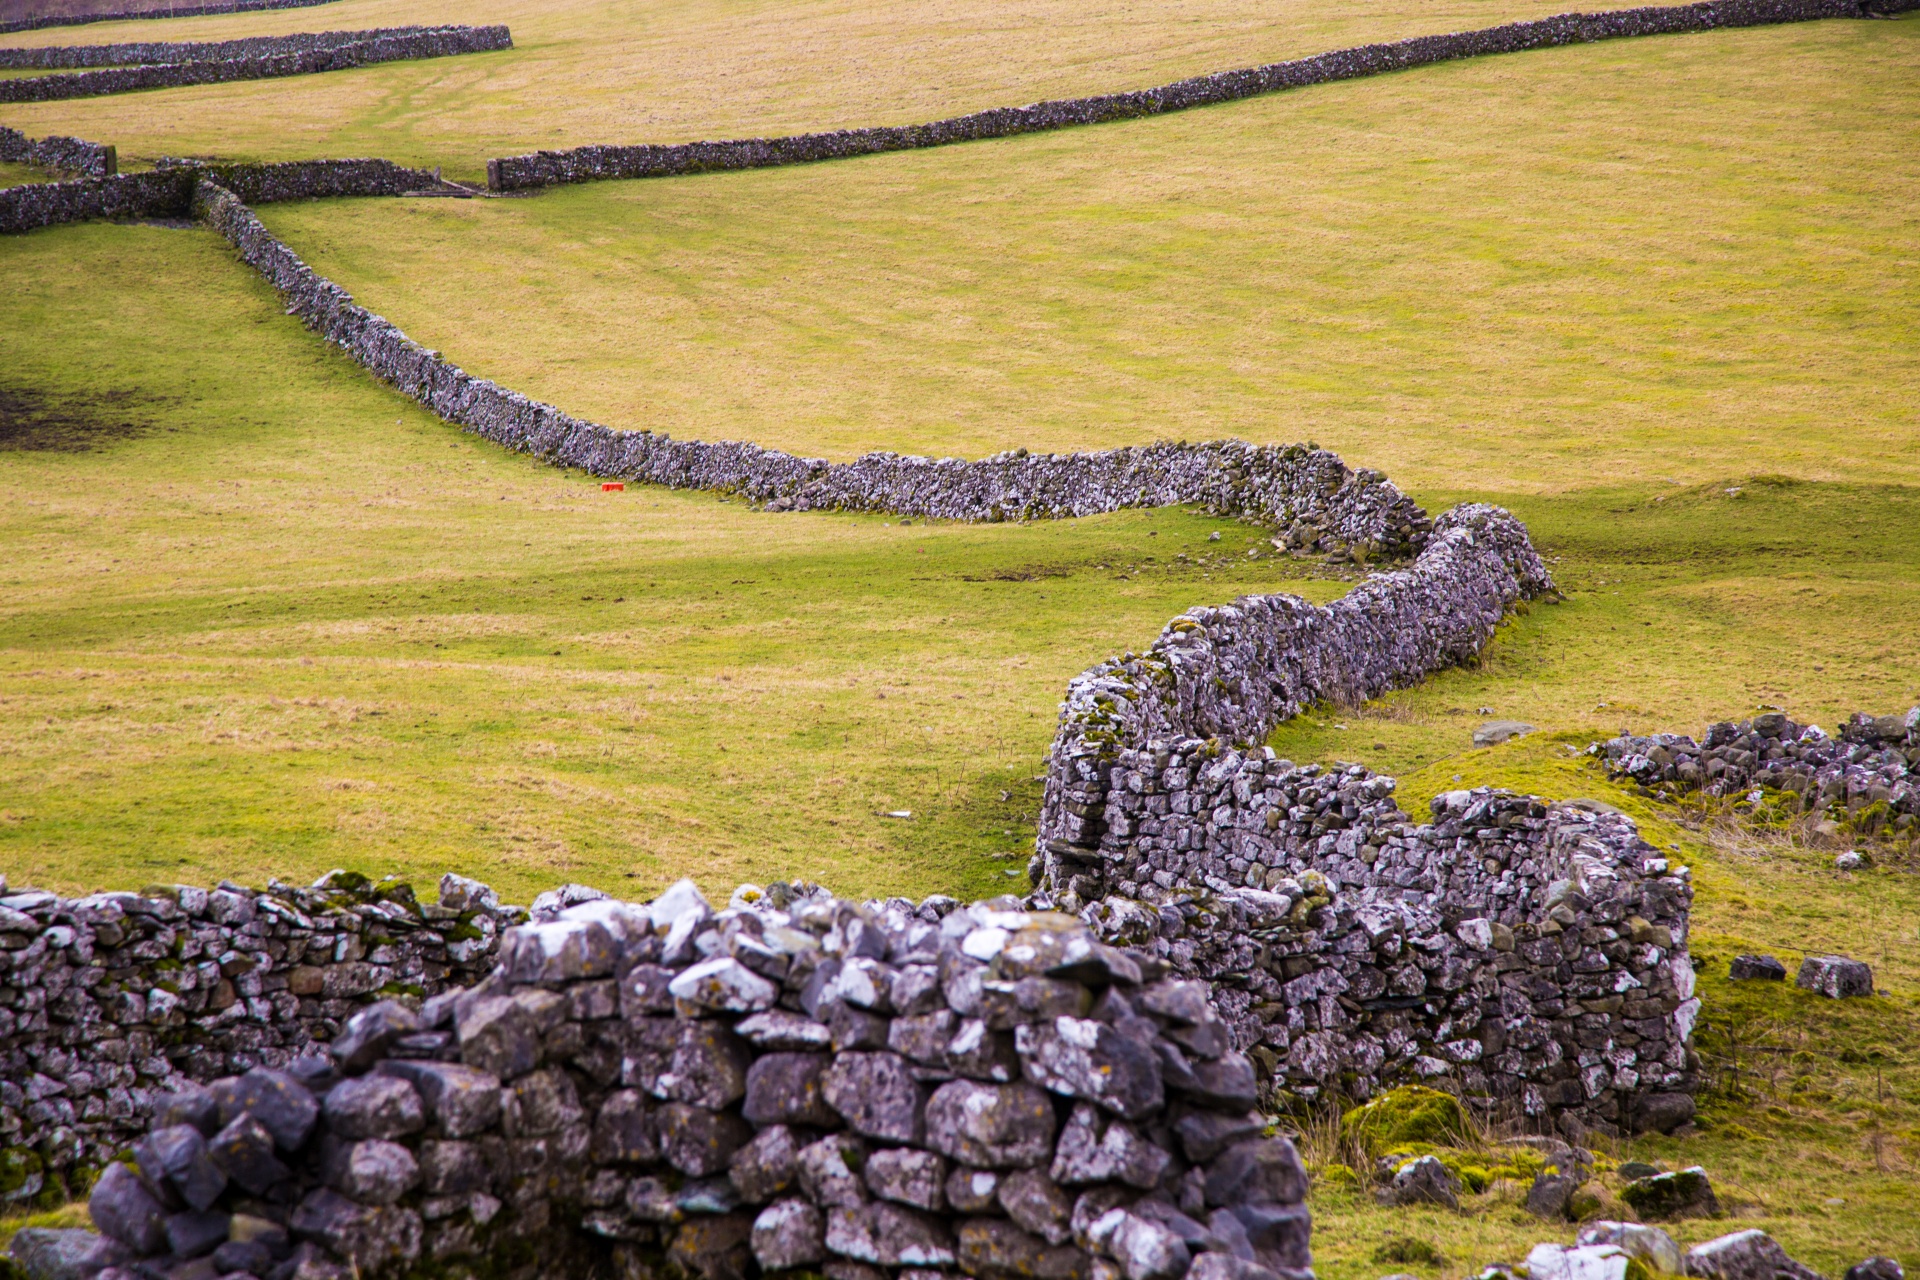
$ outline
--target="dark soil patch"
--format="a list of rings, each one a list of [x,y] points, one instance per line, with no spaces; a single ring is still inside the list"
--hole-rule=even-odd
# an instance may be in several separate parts
[[[73,396],[56,399],[31,389],[0,386],[0,451],[81,452],[104,447],[154,429],[155,424],[140,411],[152,401],[127,391],[104,392],[93,396]]]

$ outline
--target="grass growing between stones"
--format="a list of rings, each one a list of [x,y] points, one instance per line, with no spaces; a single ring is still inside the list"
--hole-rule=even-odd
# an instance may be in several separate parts
[[[6,121],[34,134],[63,133],[115,142],[124,158],[211,154],[240,160],[378,155],[410,164],[445,165],[450,176],[481,177],[489,156],[606,142],[670,142],[924,121],[991,107],[1152,86],[1184,77],[1377,41],[1473,28],[1565,11],[1563,0],[1387,0],[1359,8],[1315,0],[1168,0],[1145,6],[1118,0],[907,0],[881,8],[851,0],[671,0],[639,6],[620,0],[344,0],[315,12],[270,12],[18,32],[0,43],[29,46],[144,40],[185,41],[428,23],[509,23],[516,45],[509,51],[403,63],[266,82],[193,87],[6,108]]]
[[[64,407],[63,448],[0,452],[0,865],[12,880],[77,890],[152,882],[311,877],[334,865],[432,878],[449,868],[486,878],[519,897],[572,878],[639,896],[684,873],[723,893],[740,879],[806,876],[857,890],[989,894],[1022,884],[1041,765],[1066,679],[1118,645],[1145,642],[1173,612],[1216,595],[1289,586],[1325,600],[1345,587],[1288,563],[1174,564],[1180,546],[1200,555],[1217,523],[1175,511],[1030,526],[904,526],[882,517],[767,516],[703,495],[637,488],[620,494],[486,445],[430,418],[306,334],[210,233],[93,225],[0,241],[0,336],[7,376]],[[141,418],[143,431],[89,439],[78,426],[89,397]]]

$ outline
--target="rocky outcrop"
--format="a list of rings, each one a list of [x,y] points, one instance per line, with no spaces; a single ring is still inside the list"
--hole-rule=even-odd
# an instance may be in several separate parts
[[[326,1054],[222,1079],[168,1098],[128,1163],[109,1164],[89,1203],[102,1234],[85,1269],[111,1280],[150,1274],[337,1280],[405,1275],[678,1274],[729,1280],[804,1267],[846,1280],[933,1273],[1068,1280],[1309,1280],[1311,1259],[1305,1171],[1287,1138],[1267,1135],[1251,1063],[1228,1044],[1201,986],[1169,978],[1162,960],[1105,945],[1078,921],[1002,900],[964,908],[950,899],[856,905],[811,889],[742,894],[717,913],[684,881],[649,905],[585,902],[502,935],[499,968],[482,984],[410,1007],[383,1003],[352,1018]]]
[[[769,167],[936,146],[1142,117],[1248,98],[1277,91],[1397,71],[1448,60],[1611,39],[1834,18],[1875,17],[1911,9],[1917,0],[1713,0],[1690,5],[1569,14],[1466,32],[1361,46],[1302,59],[1191,78],[1146,90],[994,109],[919,125],[841,130],[776,138],[658,145],[598,145],[491,160],[488,166],[489,187],[498,191],[593,180],[642,178],[711,171]]]
[[[1611,775],[1670,798],[1696,793],[1715,799],[1743,798],[1757,804],[1770,793],[1790,795],[1795,810],[1826,815],[1845,827],[1864,834],[1915,835],[1920,819],[1920,706],[1902,715],[1853,714],[1833,737],[1816,725],[1803,725],[1776,711],[1739,722],[1722,722],[1709,727],[1700,739],[1675,734],[1623,735],[1589,749],[1604,760]]]
[[[257,42],[235,42],[285,50],[219,58],[220,45],[179,45],[170,47],[187,51],[186,60],[149,65],[122,66],[41,77],[0,78],[0,102],[40,102],[148,89],[272,78],[340,70],[398,60],[439,57],[512,48],[506,26],[471,27],[449,26],[332,33],[306,37],[286,37]],[[110,56],[122,46],[99,46],[54,51],[71,57]],[[114,61],[148,62],[145,56],[170,46],[136,46],[133,57]],[[32,55],[16,49],[14,57]],[[87,61],[64,65],[96,65]],[[48,65],[32,62],[11,65]]]

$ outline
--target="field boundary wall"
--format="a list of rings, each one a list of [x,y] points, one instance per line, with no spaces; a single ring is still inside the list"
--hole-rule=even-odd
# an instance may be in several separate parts
[[[65,26],[86,25],[109,22],[150,20],[220,15],[268,10],[306,8],[336,2],[336,0],[237,0],[235,2],[110,11],[89,14],[55,15],[21,19],[0,23],[0,34]]]
[[[38,139],[29,138],[24,133],[0,125],[0,161],[29,164],[56,169],[77,172],[89,177],[112,177],[117,171],[117,153],[115,147],[66,136],[52,135]]]
[[[598,145],[489,160],[488,187],[502,191],[594,180],[643,178],[788,165],[939,146],[1142,117],[1239,100],[1278,91],[1393,72],[1450,60],[1613,39],[1828,19],[1888,16],[1920,6],[1920,0],[1710,0],[1697,4],[1562,15],[1479,30],[1360,46],[1302,59],[1195,77],[1145,90],[993,109],[919,125],[830,131],[775,138],[658,145]]]
[[[392,61],[431,58],[492,51],[513,47],[508,27],[503,26],[409,28],[396,31],[342,32],[272,38],[263,47],[291,46],[286,52],[213,60],[193,60],[82,71],[47,76],[0,79],[0,102],[36,102],[68,99],[150,89],[273,78],[343,70]],[[55,51],[77,58],[126,46],[75,46]],[[218,50],[218,45],[173,47]],[[166,46],[138,46],[152,54]]]
[[[256,164],[212,164],[179,161],[148,172],[58,183],[30,184],[0,189],[0,234],[19,233],[54,225],[104,218],[135,219],[181,219],[191,215],[195,183],[209,175],[258,203],[351,196],[397,196],[441,186],[435,174],[375,159],[350,159]]]
[[[1199,503],[1223,514],[1244,515],[1284,525],[1295,545],[1364,558],[1408,553],[1425,542],[1430,524],[1424,512],[1376,471],[1350,470],[1333,453],[1301,446],[1257,446],[1234,440],[1191,445],[1169,443],[1077,455],[1032,455],[1022,449],[976,462],[872,453],[845,465],[804,458],[744,442],[679,441],[655,432],[613,430],[474,377],[354,302],[349,292],[314,272],[261,224],[238,196],[210,180],[200,185],[195,210],[286,297],[290,312],[395,388],[443,418],[508,448],[602,477],[743,494],[776,510],[857,510],[972,521],[1079,516],[1130,507]]]

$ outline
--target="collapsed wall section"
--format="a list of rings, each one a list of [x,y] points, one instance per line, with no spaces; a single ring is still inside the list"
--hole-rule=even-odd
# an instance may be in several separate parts
[[[194,161],[164,162],[153,171],[66,182],[27,184],[0,189],[0,234],[16,234],[50,226],[103,218],[127,219],[182,218],[191,215],[196,184],[209,175],[257,203],[345,196],[396,196],[439,188],[440,180],[431,172],[406,168],[385,160],[351,159],[254,164],[212,164]]]
[[[599,145],[490,160],[488,186],[497,191],[594,180],[642,178],[787,165],[938,146],[1134,118],[1238,100],[1282,90],[1387,73],[1449,60],[1611,39],[1825,19],[1883,16],[1912,9],[1918,0],[1711,0],[1685,6],[1640,8],[1593,14],[1573,13],[1479,30],[1355,47],[1303,59],[1196,77],[1146,90],[994,109],[919,125],[842,130],[782,137],[665,145]]]

